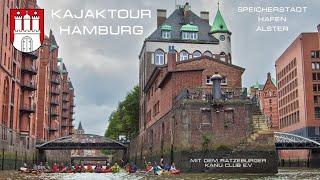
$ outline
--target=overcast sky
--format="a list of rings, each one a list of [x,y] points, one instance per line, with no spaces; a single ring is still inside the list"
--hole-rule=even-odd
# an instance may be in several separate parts
[[[118,103],[134,85],[138,84],[138,55],[144,39],[156,29],[156,9],[167,9],[169,15],[174,9],[175,0],[56,0],[38,0],[39,6],[45,9],[46,13],[45,25],[47,34],[49,29],[52,29],[60,48],[59,56],[63,58],[74,86],[76,95],[75,126],[81,121],[86,133],[91,133],[103,135],[108,124],[107,120],[109,115],[116,107]],[[247,87],[258,81],[265,82],[267,72],[274,72],[274,62],[298,35],[302,32],[316,32],[316,27],[320,22],[320,0],[229,0],[221,1],[220,9],[229,29],[232,33],[232,47],[233,63],[242,67],[246,68],[243,78],[243,86]],[[65,10],[69,9],[77,12],[81,9],[130,9],[134,10],[141,9],[150,9],[152,13],[152,19],[136,20],[123,20],[113,21],[102,19],[96,20],[51,19],[51,11],[59,9]],[[129,25],[143,25],[145,34],[141,36],[76,36],[60,35],[59,27],[74,26],[95,26],[104,25],[108,26]],[[299,14],[292,13],[284,14],[275,13],[271,14],[250,14],[237,12],[238,6],[307,6],[307,12]],[[258,16],[287,16],[287,22],[278,25],[289,25],[289,32],[256,32]],[[190,0],[192,11],[198,14],[202,11],[210,11],[210,24],[217,10],[217,0]]]

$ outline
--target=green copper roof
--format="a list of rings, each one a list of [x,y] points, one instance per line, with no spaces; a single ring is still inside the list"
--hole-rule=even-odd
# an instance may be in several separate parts
[[[218,10],[216,15],[212,26],[210,32],[213,33],[219,32],[228,33],[229,31],[225,22],[223,18],[219,9]]]
[[[63,58],[58,58],[58,62],[62,62],[63,60]]]
[[[67,70],[61,70],[62,75],[63,74],[67,74],[68,73]]]
[[[182,31],[197,32],[199,31],[198,26],[193,25],[189,24],[185,24],[187,25],[183,25],[180,30]]]
[[[259,90],[263,89],[264,85],[259,83],[258,81],[253,85],[252,84],[251,88],[259,89]]]
[[[169,25],[164,24],[164,25],[161,26],[161,30],[171,31],[172,29],[173,28]]]
[[[50,51],[52,51],[58,48],[58,46],[54,44],[53,43],[50,47]]]

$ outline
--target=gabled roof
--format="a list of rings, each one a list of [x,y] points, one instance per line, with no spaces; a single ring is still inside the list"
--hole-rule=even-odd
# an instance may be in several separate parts
[[[179,8],[174,11],[166,20],[162,25],[171,26],[171,39],[163,39],[161,35],[161,30],[162,26],[160,26],[145,40],[147,41],[151,41],[178,42],[176,41],[183,42],[192,42],[205,43],[209,43],[218,44],[219,40],[209,34],[211,27],[206,21],[202,19],[190,10],[189,15],[188,22],[186,22],[182,8]],[[198,38],[198,40],[182,40],[181,33],[180,29],[181,30],[182,26],[186,25],[189,24],[193,26],[197,26],[199,31]]]

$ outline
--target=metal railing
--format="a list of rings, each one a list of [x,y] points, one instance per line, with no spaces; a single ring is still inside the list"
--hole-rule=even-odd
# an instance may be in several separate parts
[[[39,70],[33,65],[25,66],[27,65],[23,66],[22,66],[21,70],[23,71],[21,72],[26,72],[30,73],[34,75],[37,74],[37,70]]]
[[[27,90],[36,90],[37,88],[35,83],[29,82],[22,82],[21,85],[22,89]]]

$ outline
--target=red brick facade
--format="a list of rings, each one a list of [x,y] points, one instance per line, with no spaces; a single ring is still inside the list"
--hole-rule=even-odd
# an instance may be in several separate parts
[[[56,42],[54,36],[51,31],[49,37],[45,37],[45,44],[40,52],[39,71],[39,80],[38,87],[39,85],[38,96],[38,107],[37,116],[39,117],[38,124],[38,139],[43,141],[73,134],[73,127],[72,120],[73,122],[74,95],[74,91],[66,69],[64,63],[62,62],[62,58],[58,58],[59,47]]]
[[[319,72],[320,68],[319,45],[318,32],[313,33],[303,33],[297,37],[294,41],[279,58],[276,62],[276,67],[278,90],[279,117],[280,125],[280,130],[286,132],[290,132],[307,137],[312,138],[320,137],[320,108],[319,103],[320,98],[319,94],[320,90],[319,86],[320,76]]]
[[[272,131],[277,131],[279,130],[279,124],[278,105],[278,100],[277,95],[278,97],[276,85],[273,83],[270,72],[268,73],[266,82],[265,83],[263,89],[259,91],[259,96],[260,106],[263,113],[269,120],[269,125]]]
[[[0,115],[0,136],[0,148],[21,147],[31,149],[35,146],[36,140],[41,142],[60,137],[67,134],[72,134],[73,130],[72,119],[73,121],[74,94],[72,85],[69,79],[65,68],[58,64],[58,47],[51,32],[45,39],[43,47],[34,53],[20,53],[13,47],[9,39],[10,22],[9,13],[11,8],[38,8],[36,0],[4,0],[0,2],[0,25],[1,29],[0,38]],[[67,107],[67,120],[65,120],[67,128],[63,128],[62,118],[63,104]],[[67,94],[68,103],[64,103],[62,97],[63,93]],[[63,90],[59,84],[67,84],[68,88]],[[62,129],[68,129],[68,133],[62,133]]]
[[[185,61],[176,62],[176,56],[168,54],[168,65],[155,68],[149,80],[143,90],[143,94],[140,102],[145,109],[142,113],[143,118],[141,118],[142,122],[140,122],[142,129],[147,128],[171,110],[174,98],[185,89],[196,89],[198,88],[211,93],[212,85],[207,81],[207,77],[210,77],[217,72],[227,79],[227,83],[222,85],[223,94],[231,93],[235,97],[240,97],[242,84],[241,77],[245,69],[205,56]]]

